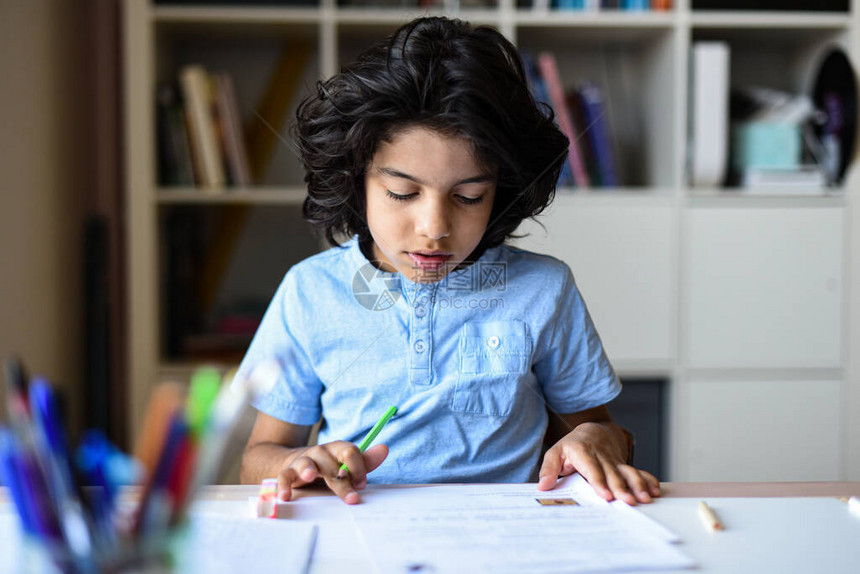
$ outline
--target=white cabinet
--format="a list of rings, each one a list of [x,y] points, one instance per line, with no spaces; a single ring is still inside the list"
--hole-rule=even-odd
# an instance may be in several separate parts
[[[841,208],[811,207],[707,207],[690,208],[685,214],[683,291],[684,299],[682,344],[684,365],[696,368],[837,368],[841,366],[842,332],[841,328],[843,236],[843,212]]]
[[[688,433],[678,439],[683,442],[677,480],[704,481],[795,481],[834,480],[840,473],[840,392],[841,382],[836,380],[693,380],[687,381],[685,397],[680,406],[687,423]]]
[[[668,364],[672,358],[675,287],[673,262],[674,228],[674,211],[670,202],[661,202],[659,197],[640,203],[630,198],[616,202],[605,203],[598,198],[584,198],[561,194],[547,212],[537,219],[546,229],[533,222],[527,222],[517,231],[531,234],[516,243],[521,247],[555,256],[569,264],[612,361],[617,367]]]

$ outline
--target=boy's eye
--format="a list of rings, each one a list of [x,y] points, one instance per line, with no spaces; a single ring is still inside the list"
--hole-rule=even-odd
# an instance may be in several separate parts
[[[483,195],[476,197],[470,197],[459,195],[457,197],[460,202],[468,205],[472,205],[480,203],[483,201],[484,197]]]
[[[410,199],[416,195],[418,195],[414,193],[410,194],[397,194],[389,190],[386,190],[387,195],[391,198],[398,201],[405,201]]]

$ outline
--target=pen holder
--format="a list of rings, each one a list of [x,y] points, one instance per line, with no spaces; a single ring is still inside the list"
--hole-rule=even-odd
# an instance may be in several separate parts
[[[142,486],[133,505],[119,499],[119,488],[135,483],[122,478],[128,458],[99,433],[87,435],[74,457],[71,451],[57,400],[49,383],[40,377],[28,382],[19,364],[7,361],[5,366],[13,400],[9,427],[0,424],[0,484],[5,486],[18,513],[22,544],[10,546],[18,551],[18,572],[77,574],[154,574],[193,570],[195,557],[189,549],[188,507],[197,492],[215,477],[246,401],[272,387],[281,375],[278,363],[265,363],[255,368],[248,380],[241,381],[235,390],[222,385],[217,371],[203,368],[193,376],[185,403],[166,405],[159,428],[147,428],[161,437]]]

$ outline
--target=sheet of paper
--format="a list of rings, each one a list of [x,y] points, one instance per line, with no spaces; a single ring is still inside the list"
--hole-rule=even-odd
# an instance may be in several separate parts
[[[277,574],[308,572],[318,530],[314,523],[302,521],[265,520],[247,517],[245,501],[209,501],[195,503],[190,512],[190,525],[183,551],[179,554],[177,572],[187,572],[213,574],[244,572],[256,574]],[[15,574],[23,572],[54,572],[47,558],[35,545],[24,545],[17,518],[8,504],[0,506],[0,574]]]
[[[256,574],[282,574],[286,572],[308,572],[317,534],[317,527],[313,523],[249,518],[241,513],[230,514],[201,511],[192,512],[187,552],[180,558],[182,565],[177,571],[186,572],[224,573],[249,572]]]
[[[573,479],[548,492],[538,492],[535,484],[470,485],[433,486],[409,489],[369,489],[363,493],[364,503],[350,507],[353,518],[380,573],[433,572],[437,574],[467,572],[519,573],[525,571],[536,573],[579,572],[687,568],[695,564],[662,536],[600,499],[584,481]]]

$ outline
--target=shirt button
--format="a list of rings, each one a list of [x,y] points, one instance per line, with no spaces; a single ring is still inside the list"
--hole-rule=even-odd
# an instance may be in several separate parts
[[[495,349],[499,346],[500,342],[499,338],[496,336],[491,336],[488,340],[488,344],[491,349]]]
[[[418,353],[423,353],[426,349],[426,345],[424,341],[423,340],[419,340],[414,343],[414,350]]]
[[[427,312],[426,307],[422,306],[419,306],[415,308],[415,315],[420,318],[422,318],[426,316]]]

